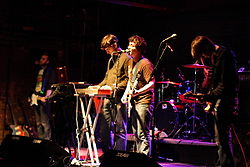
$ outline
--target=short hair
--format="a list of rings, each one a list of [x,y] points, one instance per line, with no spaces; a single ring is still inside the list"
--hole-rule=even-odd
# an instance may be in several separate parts
[[[147,45],[147,44],[144,38],[137,35],[135,35],[130,37],[129,37],[128,41],[130,42],[134,42],[135,44],[136,49],[141,50],[139,51],[143,54],[146,53]]]
[[[199,59],[203,53],[210,53],[214,51],[215,47],[215,45],[208,37],[204,36],[198,36],[192,41],[191,46],[191,53],[193,58],[195,59]]]
[[[118,44],[118,40],[119,41],[117,37],[115,35],[111,34],[106,34],[108,35],[104,36],[101,42],[101,49],[103,50],[108,47],[111,46],[116,43]]]
[[[47,52],[49,51],[45,51],[43,52],[42,52],[41,56],[47,56],[49,61],[51,60],[51,55]]]

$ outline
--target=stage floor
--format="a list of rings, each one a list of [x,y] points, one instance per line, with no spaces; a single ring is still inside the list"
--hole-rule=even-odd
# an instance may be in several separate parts
[[[155,142],[156,146],[157,158],[159,160],[153,160],[158,164],[163,167],[211,167],[216,165],[209,165],[209,163],[207,163],[207,165],[203,164],[206,160],[202,159],[207,157],[208,156],[213,157],[214,155],[215,159],[217,155],[217,146],[215,143],[209,142],[203,142],[196,140],[170,139],[172,138],[162,138],[164,139],[156,140]],[[85,148],[81,148],[80,156],[82,160],[86,157],[87,153],[87,149]],[[192,155],[193,156],[193,151],[194,151],[199,154],[205,154],[199,156],[198,160],[196,155],[196,157],[192,157],[188,156],[188,155]],[[101,161],[103,153],[101,149],[98,149],[98,155]],[[176,156],[178,149],[182,152],[182,155],[178,154],[178,158],[174,157],[173,152]],[[180,145],[187,146],[191,148],[189,149],[183,150]],[[132,163],[131,166],[136,166],[139,162],[134,162],[134,165]],[[201,152],[197,151],[197,146],[199,151],[200,150],[205,150],[205,152]],[[208,152],[207,148],[212,149],[212,151]],[[187,155],[187,157],[186,158],[182,158],[181,156]],[[169,156],[170,154],[170,159],[165,156]],[[186,161],[185,163],[185,159],[186,159],[190,159]],[[171,148],[169,150],[169,144]],[[173,147],[177,147],[174,149],[173,151]],[[165,146],[167,146],[166,150]],[[161,146],[164,145],[164,147]],[[161,149],[158,148],[161,147]],[[196,147],[196,149],[193,148]],[[213,154],[212,156],[211,153]]]
[[[155,145],[156,143],[156,155],[157,159],[155,160],[153,159],[149,160],[150,158],[144,155],[144,159],[140,159],[139,153],[129,152],[124,152],[130,156],[127,158],[123,158],[118,157],[117,161],[115,161],[117,153],[110,155],[108,160],[112,163],[114,162],[116,166],[123,166],[123,162],[128,163],[130,167],[137,166],[141,163],[145,162],[150,164],[151,162],[159,164],[162,167],[207,167],[210,161],[205,157],[211,156],[215,156],[210,153],[216,154],[216,146],[214,143],[206,142],[202,142],[194,140],[184,140],[176,139],[164,138],[160,140],[156,140]],[[18,161],[14,160],[4,159],[0,157],[0,166],[7,167],[34,167],[32,166],[26,166]],[[80,157],[81,161],[84,161],[88,155],[88,148],[80,148]],[[105,156],[107,153],[103,154],[102,150],[99,147],[97,150],[97,154],[99,158],[101,163],[104,162]],[[32,160],[29,159],[29,155],[34,154],[28,151],[29,149],[27,145],[27,150],[22,152],[26,155],[21,155],[19,156],[25,158],[27,163]],[[72,157],[75,157],[75,149],[70,148]],[[85,166],[83,165],[78,165],[68,164],[67,167]],[[13,148],[12,152],[19,149],[20,152],[20,148]],[[209,152],[207,149],[211,149],[213,150]],[[41,156],[38,154],[37,152],[37,156]],[[89,156],[87,160],[89,162]],[[68,151],[67,147],[65,150]],[[206,162],[205,165],[202,163]]]

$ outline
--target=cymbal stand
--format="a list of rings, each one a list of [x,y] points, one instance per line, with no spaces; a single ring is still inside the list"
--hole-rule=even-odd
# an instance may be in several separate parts
[[[198,119],[200,118],[196,117],[196,109],[197,99],[195,98],[193,106],[193,116],[192,116],[188,119],[192,119],[192,129],[191,134],[196,134],[197,132],[195,130],[195,121],[196,119],[200,120]],[[193,93],[196,94],[197,92],[197,68],[195,68],[194,71],[194,88]]]

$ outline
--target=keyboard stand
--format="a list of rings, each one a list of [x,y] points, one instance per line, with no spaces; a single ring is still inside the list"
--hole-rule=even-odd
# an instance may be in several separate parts
[[[76,109],[76,118],[77,130],[76,128],[77,134],[77,146],[78,144],[77,158],[82,166],[99,166],[100,164],[95,138],[94,134],[96,126],[100,111],[102,106],[103,100],[106,96],[107,95],[101,94],[86,94],[82,95],[77,93],[76,98],[77,96]],[[93,122],[92,124],[92,119],[90,115],[90,112],[94,97],[98,97],[100,101],[99,102],[96,108],[96,115]],[[86,159],[82,161],[80,160],[81,154],[80,149],[82,145],[84,137],[84,135],[85,135],[87,142],[87,147],[88,145],[87,152],[85,158]],[[77,115],[79,114],[78,109],[78,102],[80,102],[80,109],[82,114],[83,120],[83,125],[81,129],[79,129],[78,122],[78,117]],[[84,105],[84,102],[86,102],[86,105]],[[80,139],[79,138],[79,134],[80,136],[81,134]],[[90,160],[87,159],[90,158]]]

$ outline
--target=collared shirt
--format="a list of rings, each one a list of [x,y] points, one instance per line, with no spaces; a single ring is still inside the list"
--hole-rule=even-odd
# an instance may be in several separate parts
[[[128,79],[128,73],[127,75],[128,69],[128,62],[130,59],[130,55],[129,57],[126,53],[122,53],[120,56],[116,55],[113,55],[113,57],[111,61],[112,64],[113,62],[113,66],[108,69],[107,69],[105,78],[104,78],[102,82],[97,85],[102,86],[107,85],[110,86],[114,91],[114,89],[117,84],[117,88],[124,91],[126,87]]]

